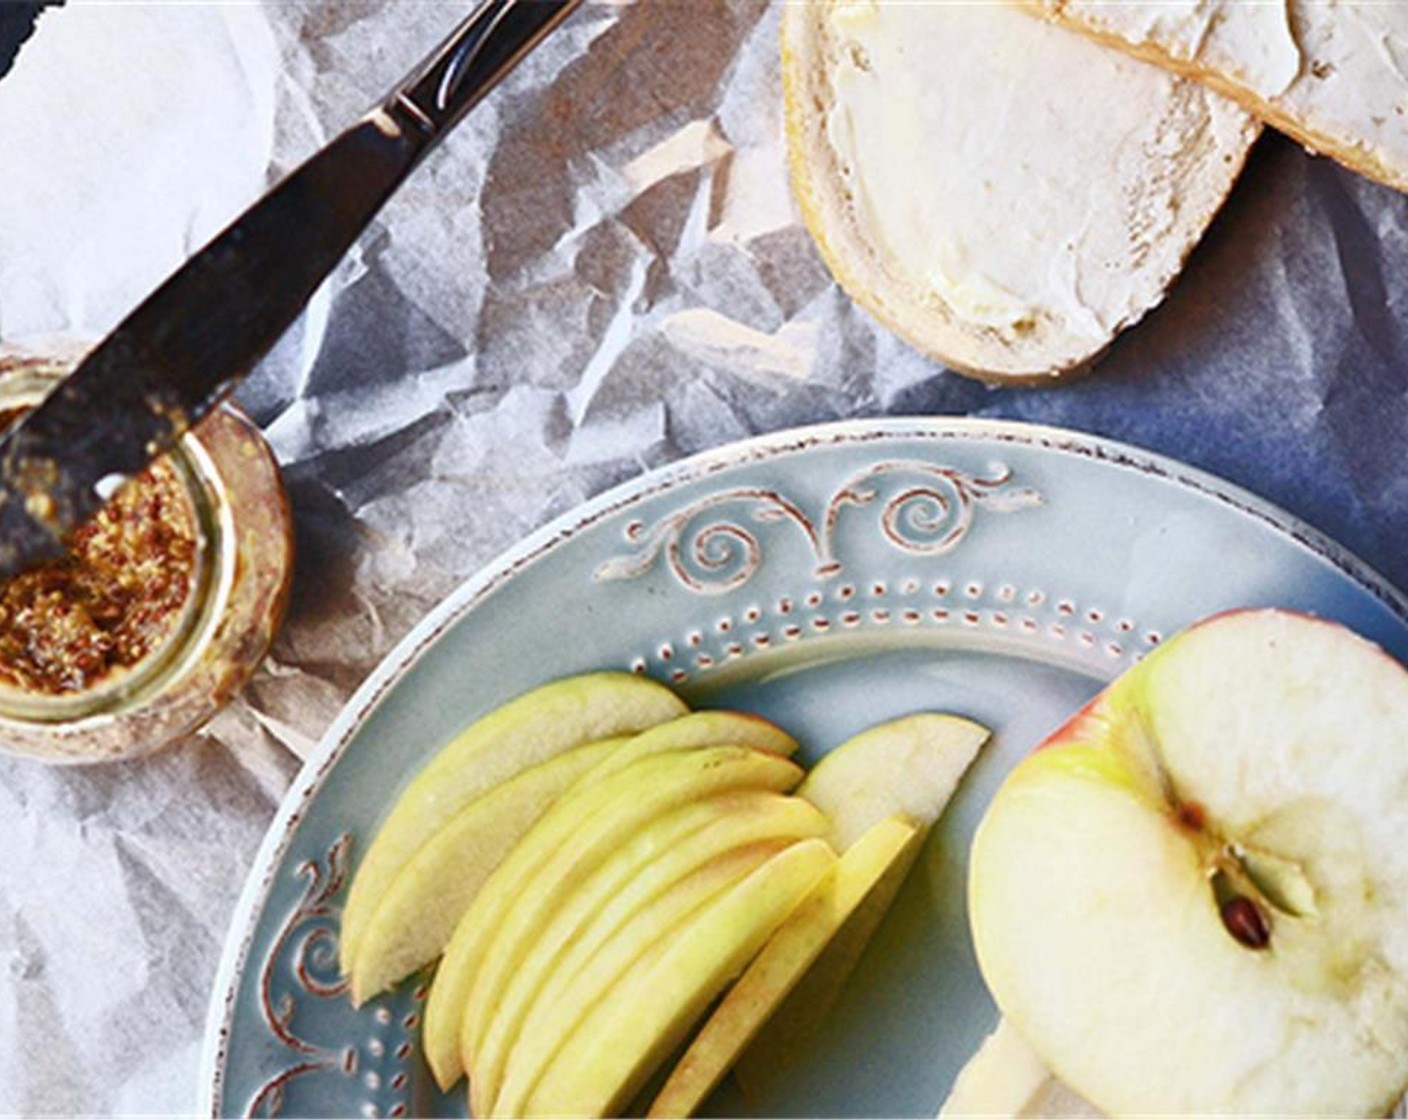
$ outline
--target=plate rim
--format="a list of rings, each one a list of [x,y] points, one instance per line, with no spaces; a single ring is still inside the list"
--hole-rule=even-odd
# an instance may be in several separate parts
[[[1408,626],[1408,596],[1364,560],[1307,522],[1241,486],[1175,458],[1092,433],[1016,420],[963,416],[902,416],[843,420],[785,429],[725,444],[646,471],[580,503],[530,533],[461,581],[392,647],[343,705],[289,786],[255,853],[227,928],[211,992],[200,1056],[198,1115],[218,1117],[238,986],[259,917],[298,822],[363,722],[446,632],[492,593],[542,557],[599,522],[652,497],[728,469],[818,449],[898,438],[1026,446],[1153,476],[1195,492],[1260,521],[1327,562],[1366,591]]]

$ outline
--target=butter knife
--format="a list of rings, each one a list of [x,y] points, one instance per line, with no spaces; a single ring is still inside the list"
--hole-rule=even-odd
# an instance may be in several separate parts
[[[417,165],[484,95],[577,6],[580,0],[486,0],[386,99],[293,172],[169,278],[116,328],[40,405],[11,427],[0,441],[0,579],[62,554],[69,534],[100,509],[118,482],[139,472],[228,395],[278,340],[375,214]]]

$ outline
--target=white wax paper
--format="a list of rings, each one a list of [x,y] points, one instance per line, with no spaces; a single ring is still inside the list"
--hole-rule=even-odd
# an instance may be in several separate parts
[[[655,0],[583,8],[478,110],[392,201],[289,339],[240,392],[283,459],[298,519],[299,562],[291,615],[270,660],[243,697],[187,746],[143,762],[75,771],[0,760],[0,1113],[187,1113],[195,1106],[197,1057],[213,975],[240,884],[282,792],[342,702],[389,647],[450,587],[528,531],[595,492],[657,464],[760,431],[849,416],[949,412],[1028,419],[1085,429],[1175,455],[1258,491],[1341,540],[1401,585],[1408,575],[1408,201],[1269,135],[1166,304],[1123,338],[1089,379],[1063,388],[988,390],[913,352],[852,306],[830,279],[792,208],[780,137],[777,10],[757,0]],[[0,344],[42,344],[45,337],[93,338],[276,176],[357,117],[469,9],[460,0],[269,0],[265,3],[70,4],[47,13],[0,89]]]

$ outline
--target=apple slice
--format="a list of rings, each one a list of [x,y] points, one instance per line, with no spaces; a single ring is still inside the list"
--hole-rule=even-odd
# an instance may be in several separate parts
[[[498,1007],[505,984],[518,970],[535,935],[583,880],[603,863],[613,861],[638,828],[678,806],[724,790],[749,788],[778,790],[792,787],[801,777],[800,768],[771,754],[728,746],[676,752],[641,760],[603,779],[597,787],[582,786],[582,803],[602,806],[584,811],[585,818],[565,847],[541,847],[529,873],[514,885],[515,897],[486,940],[463,1015],[460,1040],[463,1055],[477,1054],[491,1014]]]
[[[705,1008],[744,967],[837,858],[825,840],[798,841],[771,858],[748,877],[705,906],[689,920],[657,942],[577,1025],[527,1098],[525,1114],[605,1117],[629,1101],[658,1063],[676,1047]]]
[[[824,835],[830,826],[825,816],[807,801],[770,792],[749,791],[696,802],[671,811],[646,826],[614,852],[576,889],[565,897],[557,910],[531,938],[529,946],[507,976],[490,978],[488,959],[471,993],[471,1002],[483,992],[497,992],[497,999],[487,1008],[486,1025],[473,1052],[473,1063],[463,1056],[470,1076],[472,1114],[484,1116],[498,1095],[506,1056],[533,1001],[569,950],[579,953],[592,944],[592,922],[611,906],[618,922],[630,917],[632,902],[637,909],[694,870],[732,848],[767,840],[797,840]]]
[[[792,736],[765,718],[749,713],[730,711],[707,710],[689,713],[642,732],[620,751],[607,758],[580,779],[582,786],[597,782],[644,757],[665,752],[725,745],[750,748],[788,757],[796,751],[798,744]]]
[[[358,1004],[440,955],[448,942],[457,923],[487,877],[523,833],[575,781],[590,772],[593,782],[641,757],[667,750],[725,743],[789,755],[796,749],[795,740],[765,719],[744,713],[708,711],[683,715],[632,738],[619,738],[570,750],[525,771],[473,801],[430,838],[395,877],[356,940],[357,950],[351,970],[353,1003]]]
[[[1059,1082],[1007,1019],[1003,1019],[961,1071],[939,1114],[939,1118],[960,1117],[1042,1117],[1066,1120],[1090,1120],[1104,1115]]]
[[[760,1031],[735,1066],[735,1076],[744,1089],[754,1095],[766,1095],[773,1080],[792,1063],[833,1006],[912,867],[932,826],[940,817],[966,771],[991,733],[974,721],[950,714],[925,712],[904,717],[864,730],[830,752],[813,768],[796,792],[821,808],[834,823],[829,839],[835,848],[845,851],[878,822],[900,812],[920,829],[921,836],[895,860]]]
[[[461,1039],[469,997],[486,957],[497,972],[503,955],[515,956],[523,947],[518,943],[555,909],[562,888],[590,873],[614,848],[646,822],[682,804],[731,790],[752,789],[783,791],[800,781],[801,769],[782,757],[746,748],[712,747],[695,750],[671,751],[640,759],[594,784],[577,783],[526,834],[485,883],[457,927],[433,983],[426,1009],[423,1038],[426,1059],[442,1088],[448,1088],[462,1074]]]
[[[724,744],[750,748],[782,756],[792,755],[798,743],[780,728],[759,716],[729,711],[706,711],[687,714],[659,725],[636,736],[582,775],[544,818],[538,840],[544,851],[555,845],[581,822],[575,796],[646,757]],[[470,960],[478,959],[531,869],[532,852],[519,856],[519,863],[501,878],[495,892],[481,907],[479,933],[465,936],[458,946],[459,968],[470,983]],[[460,1051],[469,1052],[482,1024],[478,1017],[461,1011],[467,1018],[461,1021]],[[447,1077],[458,1077],[464,1064],[445,1055],[440,1058]],[[468,1003],[470,990],[444,996]],[[466,1037],[465,1022],[470,1032]]]
[[[507,1057],[503,1085],[486,1115],[523,1115],[527,1096],[567,1038],[592,1008],[596,1007],[648,949],[683,926],[707,902],[740,881],[789,845],[790,841],[769,840],[729,849],[688,873],[633,912],[615,900],[592,921],[579,940],[570,947],[533,1002],[518,1037]]]
[[[936,823],[977,753],[992,733],[980,724],[952,714],[923,712],[880,724],[863,731],[825,755],[808,774],[797,793],[819,807],[834,823],[830,840],[839,851],[848,848],[879,822],[899,812],[926,829]]]
[[[529,691],[477,720],[432,758],[399,797],[362,860],[352,884],[340,928],[340,957],[343,973],[350,973],[367,923],[397,875],[428,839],[472,800],[531,766],[586,743],[638,732],[684,713],[685,704],[663,685],[631,673],[605,672],[565,678]]]
[[[581,776],[629,741],[626,737],[580,746],[528,769],[468,804],[429,840],[400,871],[366,923],[350,974],[352,1002],[357,1006],[441,955],[460,919],[489,875],[546,808]]]
[[[782,1000],[889,868],[922,840],[921,831],[900,814],[876,823],[844,852],[836,864],[780,926],[730,990],[691,1043],[648,1110],[651,1117],[691,1116]]]
[[[1338,625],[1286,612],[1258,610],[1222,615],[1186,630],[1148,656],[1006,778],[977,832],[970,859],[970,916],[981,972],[1005,1015],[1061,1080],[1105,1112],[1383,1115],[1408,1084],[1408,675],[1382,651]]]

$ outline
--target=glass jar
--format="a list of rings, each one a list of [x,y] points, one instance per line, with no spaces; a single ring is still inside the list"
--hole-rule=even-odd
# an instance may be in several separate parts
[[[164,457],[163,475],[175,479],[189,515],[181,524],[187,545],[194,538],[184,593],[152,646],[135,661],[84,686],[66,691],[24,688],[13,673],[0,682],[0,750],[46,763],[71,764],[134,758],[180,741],[204,724],[245,684],[267,652],[285,610],[292,571],[292,535],[289,505],[275,458],[256,426],[234,407],[227,404],[211,414]],[[0,354],[0,417],[32,408],[74,366],[74,361]]]

